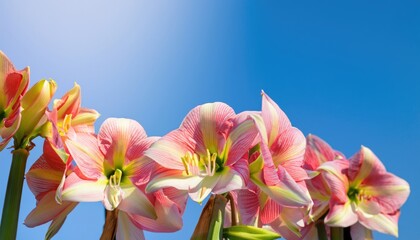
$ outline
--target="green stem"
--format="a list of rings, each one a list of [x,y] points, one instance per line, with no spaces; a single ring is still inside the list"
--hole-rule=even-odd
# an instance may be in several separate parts
[[[331,234],[331,240],[343,240],[343,228],[341,227],[332,227],[330,228]]]
[[[3,208],[3,210],[0,228],[0,239],[4,239],[11,240],[16,239],[17,228],[17,224],[19,216],[20,204],[26,164],[27,159],[29,155],[29,151],[26,149],[18,149],[13,151],[12,165],[11,165]]]
[[[328,240],[328,238],[325,226],[323,219],[319,219],[321,220],[318,220],[316,224],[318,235],[318,239],[321,240]]]

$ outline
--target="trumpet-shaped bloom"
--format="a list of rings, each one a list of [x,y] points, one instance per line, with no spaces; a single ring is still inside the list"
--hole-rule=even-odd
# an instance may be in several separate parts
[[[37,203],[36,208],[32,210],[25,220],[25,225],[29,227],[33,227],[52,221],[46,235],[46,239],[49,239],[55,235],[63,224],[67,216],[76,206],[78,202],[69,202],[65,201],[59,204],[55,201],[56,192],[62,180],[62,175],[71,172],[71,170],[66,171],[66,166],[63,160],[56,152],[51,144],[46,140],[44,143],[44,153],[32,166],[26,175],[26,179],[29,187],[35,196]]]
[[[17,130],[20,124],[21,118],[21,99],[25,92],[29,83],[29,67],[17,72],[12,63],[3,52],[0,51],[0,138],[0,151],[6,146]]]
[[[257,135],[257,131],[251,119],[240,120],[231,108],[223,103],[208,103],[196,107],[188,113],[181,125],[180,128],[171,132],[153,144],[145,154],[166,169],[158,173],[151,181],[147,187],[147,192],[153,192],[161,188],[172,186],[181,190],[187,190],[191,199],[197,202],[202,202],[211,192],[219,194],[234,190],[243,188],[249,176],[247,160],[247,153]]]
[[[344,160],[338,160],[325,163],[318,168],[325,172],[325,176],[331,190],[330,210],[325,218],[325,223],[331,226],[347,227],[353,225],[358,222],[366,228],[393,235],[398,237],[398,226],[397,224],[401,207],[407,199],[410,191],[408,183],[404,180],[392,174],[387,172],[384,166],[371,150],[362,146],[361,150],[348,161]]]
[[[285,237],[295,237],[298,235],[308,208],[311,206],[312,202],[306,188],[304,180],[308,178],[306,172],[302,167],[305,148],[305,139],[302,133],[298,129],[293,127],[285,114],[271,98],[262,91],[262,109],[261,113],[250,113],[258,128],[260,138],[259,145],[259,151],[252,153],[255,157],[250,159],[250,167],[252,184],[249,185],[247,190],[242,190],[238,199],[243,207],[245,223],[250,224],[258,221],[263,225],[268,225]],[[251,186],[254,184],[259,187]]]
[[[306,184],[314,204],[311,210],[311,214],[310,215],[312,220],[315,221],[322,216],[328,211],[331,192],[328,184],[323,176],[323,174],[319,174],[318,169],[323,163],[340,159],[345,159],[345,157],[339,152],[333,149],[324,141],[320,138],[314,135],[308,135],[307,140],[307,145],[305,153],[304,162],[304,167],[309,173],[311,179],[306,180]]]
[[[59,135],[64,142],[68,138],[72,138],[76,134],[81,132],[88,133],[94,133],[94,124],[96,120],[99,116],[98,112],[92,109],[82,108],[81,105],[81,90],[79,85],[75,83],[74,87],[70,90],[60,99],[54,100],[53,110],[50,114],[50,119],[54,127],[53,127],[49,137],[58,137],[53,135]]]
[[[78,167],[78,171],[75,171],[66,178],[61,196],[61,200],[74,201],[102,201],[106,209],[110,210],[119,209],[117,235],[120,240],[127,236],[141,237],[142,233],[136,222],[136,218],[148,219],[150,229],[161,228],[171,231],[179,229],[182,224],[181,217],[185,206],[179,196],[169,194],[163,190],[155,194],[145,194],[144,189],[151,175],[155,171],[156,165],[153,161],[144,156],[144,152],[157,138],[147,137],[141,125],[133,120],[112,118],[106,120],[102,125],[97,137],[91,134],[85,133],[77,134],[77,139],[69,139],[66,143],[67,147]],[[166,220],[168,218],[178,219],[175,224]],[[183,201],[186,201],[186,194]],[[158,226],[157,222],[162,224]]]

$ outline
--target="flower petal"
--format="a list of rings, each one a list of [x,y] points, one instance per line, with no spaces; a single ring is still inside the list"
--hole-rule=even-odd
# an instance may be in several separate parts
[[[235,114],[232,108],[224,103],[217,102],[215,103],[209,103],[198,106],[189,112],[182,123],[180,128],[187,132],[197,143],[198,148],[195,152],[202,154],[206,153],[206,148],[212,153],[219,153],[223,148],[226,131],[231,127],[231,120],[235,115]]]
[[[252,119],[248,119],[238,123],[235,122],[231,132],[229,134],[225,147],[224,151],[228,154],[227,159],[226,165],[232,165],[241,158],[253,147],[253,143],[258,133],[258,131]]]
[[[84,176],[91,179],[97,179],[103,176],[104,166],[104,161],[103,156],[98,147],[98,143],[96,137],[93,135],[84,133],[80,133],[77,137],[77,141],[71,140],[65,141],[69,151],[77,165]]]
[[[145,240],[145,237],[142,229],[138,228],[133,222],[131,218],[130,218],[128,214],[122,211],[119,211],[118,216],[116,239],[121,240],[128,239]]]
[[[61,200],[65,201],[86,202],[91,202],[102,201],[104,197],[104,192],[108,181],[105,177],[101,178],[96,181],[90,180],[83,180],[73,172],[66,178],[64,186],[61,197]]]
[[[304,168],[310,170],[315,170],[323,163],[327,161],[331,161],[335,159],[336,155],[335,151],[324,141],[320,138],[314,135],[310,134],[309,134],[306,139],[307,146],[306,149],[304,157]]]
[[[373,240],[373,235],[371,230],[365,227],[361,224],[359,222],[350,227],[351,238],[354,240]]]
[[[172,187],[176,188],[180,190],[188,190],[195,187],[202,181],[203,177],[197,176],[184,176],[181,171],[175,170],[166,170],[156,174],[152,180],[149,183],[146,188],[147,193],[156,191],[161,188]]]
[[[62,214],[65,214],[65,217],[78,203],[68,202],[63,202],[62,204],[58,204],[55,200],[55,191],[50,191],[38,202],[36,208],[32,210],[26,218],[24,224],[28,227],[35,227],[41,225],[54,219],[58,217]]]
[[[359,220],[362,225],[369,229],[381,232],[386,234],[390,234],[396,237],[398,237],[398,220],[400,213],[400,211],[396,211],[395,213],[391,214],[364,215],[361,211],[359,214]]]
[[[356,223],[358,219],[358,217],[356,213],[355,206],[352,202],[348,201],[343,204],[336,204],[330,205],[330,208],[328,213],[326,217],[325,218],[325,224],[326,224],[333,227],[348,227]]]
[[[157,218],[155,210],[153,205],[145,194],[139,189],[133,185],[129,184],[131,185],[123,186],[122,185],[122,189],[124,193],[123,198],[118,207],[121,210],[131,214],[137,214],[148,218],[155,219]]]
[[[358,185],[372,173],[376,174],[381,173],[387,172],[384,166],[376,156],[369,148],[362,146],[360,151],[355,155],[349,159],[350,163],[348,174],[349,179],[354,185]]]
[[[279,134],[288,128],[291,127],[291,123],[286,115],[279,107],[263,90],[261,94],[262,96],[262,111],[261,111],[265,126],[267,131],[268,137],[268,145],[272,146],[271,145],[275,140]]]
[[[148,218],[143,217],[139,215],[131,215],[131,216],[135,223],[140,228],[148,231],[159,232],[172,232],[177,231],[181,229],[183,225],[182,214],[179,210],[176,204],[172,201],[161,191],[154,192],[155,199],[155,207],[157,218],[155,220]]]
[[[120,167],[132,160],[141,156],[146,147],[146,146],[140,142],[147,137],[146,133],[141,125],[137,122],[131,119],[117,118],[108,118],[102,125],[99,131],[98,135],[99,147],[105,158],[109,162],[111,166],[115,166]]]
[[[186,170],[182,162],[181,158],[184,157],[187,152],[193,153],[195,148],[194,140],[189,137],[184,131],[178,129],[171,132],[161,138],[151,145],[149,149],[145,151],[145,155],[147,156],[162,166],[169,169]]]
[[[304,136],[300,130],[296,128],[292,127],[285,130],[277,136],[276,140],[270,145],[270,149],[272,153],[273,163],[277,166],[281,164],[286,164],[286,163],[294,165],[301,167],[303,164],[303,159],[305,151],[306,145],[306,141]]]

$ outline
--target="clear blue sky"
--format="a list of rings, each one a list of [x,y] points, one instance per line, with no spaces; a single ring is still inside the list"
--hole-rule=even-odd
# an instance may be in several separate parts
[[[412,193],[403,208],[400,220],[400,239],[415,239],[419,235],[415,225],[420,215],[418,190],[420,186],[420,3],[416,1],[368,1],[335,2],[235,1],[141,1],[137,0],[117,1],[98,0],[50,1],[13,0],[0,2],[0,49],[8,55],[19,69],[31,65],[31,83],[44,78],[54,78],[59,86],[57,98],[72,87],[74,80],[82,86],[83,106],[94,108],[102,114],[97,127],[108,117],[127,117],[139,121],[150,135],[162,135],[177,127],[190,109],[199,104],[216,101],[226,102],[238,112],[245,110],[260,110],[260,92],[263,88],[286,112],[294,125],[306,134],[311,133],[321,136],[333,146],[349,156],[356,152],[362,144],[371,148],[381,159],[389,171],[405,179],[410,183]],[[103,209],[100,203],[83,203],[71,214],[55,239],[98,239],[103,225]],[[184,218],[184,229],[174,234],[146,234],[151,239],[166,239],[170,236],[186,240],[192,232],[201,210],[201,205],[189,202]],[[2,205],[11,158],[7,150],[0,154],[0,203]],[[43,239],[47,226],[30,229],[21,224],[17,239]],[[35,200],[25,184],[20,219],[20,223],[35,205]],[[38,149],[31,152],[28,167],[38,158],[42,144],[38,142]],[[377,239],[394,239],[388,236],[377,234]]]

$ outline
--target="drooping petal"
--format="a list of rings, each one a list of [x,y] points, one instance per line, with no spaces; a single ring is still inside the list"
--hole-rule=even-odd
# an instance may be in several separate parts
[[[26,175],[26,179],[29,187],[32,192],[38,200],[47,192],[54,190],[60,185],[61,179],[63,175],[63,171],[61,169],[57,170],[48,164],[43,154],[31,167]]]
[[[220,175],[220,177],[217,181],[217,183],[213,186],[212,191],[217,194],[220,194],[228,192],[235,190],[241,189],[245,187],[245,182],[241,174],[237,171],[228,167],[225,167],[222,172],[215,174]]]
[[[71,202],[63,202],[62,204],[58,204],[55,200],[55,191],[50,191],[38,202],[36,208],[32,210],[26,218],[24,224],[28,227],[35,227],[50,221],[58,217],[64,212],[66,215],[78,204]]]
[[[284,207],[281,211],[277,219],[270,224],[271,228],[280,234],[283,238],[288,239],[299,239],[302,235],[301,230],[303,226],[303,219],[305,215],[306,211],[304,208],[292,208]]]
[[[352,202],[348,201],[343,204],[332,204],[326,217],[325,218],[325,224],[335,227],[348,227],[354,224],[358,221],[358,217],[356,213],[355,205]]]
[[[367,215],[362,212],[359,212],[359,222],[364,226],[369,229],[381,232],[386,234],[390,234],[396,237],[398,237],[398,219],[401,211],[397,211],[392,214],[385,214]]]
[[[280,165],[279,169],[279,173],[282,177],[281,181],[279,181],[277,185],[267,185],[264,183],[261,175],[255,174],[251,175],[251,179],[253,183],[257,185],[263,192],[269,196],[278,203],[283,206],[298,207],[309,206],[313,204],[310,198],[307,193],[302,190],[284,169]]]
[[[124,192],[122,200],[118,206],[119,209],[128,213],[140,215],[148,218],[155,219],[157,218],[157,216],[153,205],[144,193],[140,189],[130,184],[125,185],[127,186],[122,186],[122,191]]]
[[[279,134],[288,128],[291,127],[291,123],[286,115],[279,107],[263,90],[261,94],[262,96],[262,111],[261,111],[264,121],[268,136],[268,146],[272,144]]]
[[[104,197],[104,192],[108,182],[108,180],[104,177],[97,180],[85,180],[80,178],[77,174],[73,172],[66,178],[64,186],[61,197],[62,202],[63,201],[88,202],[102,201]]]
[[[182,228],[183,224],[182,218],[182,214],[179,210],[177,205],[172,201],[161,191],[154,192],[155,199],[155,207],[157,219],[152,219],[143,217],[139,215],[131,215],[136,225],[145,230],[155,232],[172,232],[177,231]]]
[[[352,240],[373,240],[373,235],[371,230],[365,227],[362,224],[358,223],[357,223],[350,227],[351,236]]]
[[[258,225],[258,220],[260,205],[258,194],[254,192],[247,189],[243,189],[238,191],[238,206],[242,220],[242,223],[246,225],[251,225],[256,226],[257,223]]]
[[[71,202],[69,207],[68,207],[55,218],[54,218],[49,227],[45,236],[45,240],[49,240],[53,237],[55,236],[55,235],[60,229],[64,223],[68,214],[76,207],[78,203],[72,202]]]
[[[140,240],[145,240],[144,234],[142,229],[138,228],[133,222],[127,213],[123,212],[124,211],[119,211],[118,216],[117,228],[116,237],[117,240],[133,239]]]
[[[147,137],[146,133],[141,125],[137,122],[133,120],[129,119],[119,118],[108,118],[102,125],[99,131],[98,136],[99,147],[102,153],[111,166],[120,167],[129,162],[128,161],[139,157],[137,149],[143,147],[140,141]]]
[[[196,186],[189,189],[188,188],[188,193],[191,199],[196,202],[201,203],[212,191],[217,194],[220,194],[225,192],[219,191],[215,192],[214,189],[217,184],[220,180],[223,175],[221,174],[214,174],[216,175],[204,177]],[[233,177],[230,175],[226,177],[227,181],[224,182],[226,183],[230,183],[232,182],[230,177]],[[232,188],[231,184],[230,186],[227,186],[227,188]],[[235,185],[235,182],[231,183]],[[225,189],[220,189],[223,190]]]
[[[73,140],[65,141],[69,151],[80,170],[86,178],[97,179],[104,175],[103,171],[104,167],[104,158],[101,152],[98,147],[98,143],[96,137],[90,134],[84,134],[80,133],[77,138],[77,141]]]

